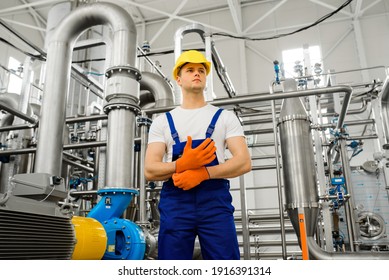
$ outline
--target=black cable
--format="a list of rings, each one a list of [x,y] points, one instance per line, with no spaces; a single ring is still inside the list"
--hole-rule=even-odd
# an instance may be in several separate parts
[[[322,22],[331,17],[350,4],[353,0],[347,0],[346,2],[342,4],[339,8],[330,13],[325,15],[311,24],[291,32],[287,33],[280,34],[268,37],[258,38],[252,38],[244,36],[237,36],[222,32],[212,33],[213,36],[223,36],[237,39],[241,39],[255,41],[259,41],[270,40],[288,36],[308,29],[317,25]]]
[[[6,71],[9,72],[13,72],[4,66],[0,64],[0,68],[1,68]]]
[[[156,55],[162,55],[174,53],[174,50],[167,50],[169,51],[156,52],[152,53],[148,53],[137,55],[138,59],[140,57],[146,57]],[[105,58],[98,58],[96,59],[88,59],[76,61],[72,61],[72,63],[79,63],[94,62],[105,61]]]
[[[95,59],[88,59],[76,61],[72,61],[72,63],[76,63],[81,64],[79,63],[94,62],[98,62],[107,60],[104,58],[97,58]]]
[[[377,91],[377,88],[381,85],[376,82],[378,81],[374,81],[371,87],[371,89],[367,90],[367,91],[355,94],[353,94],[353,98],[360,97],[360,96],[372,94]]]
[[[27,56],[31,57],[35,59],[42,60],[40,61],[44,61],[46,60],[41,54],[37,55],[31,54],[33,53],[26,52],[19,48],[14,45],[8,41],[3,38],[0,37],[0,42],[2,42],[12,47],[21,52]]]
[[[170,50],[166,51],[158,52],[150,53],[146,53],[138,55],[136,56],[139,57],[143,57],[155,55],[162,55],[174,53],[174,50]]]
[[[158,52],[148,53],[137,55],[138,59],[140,57],[146,57],[156,55],[162,55],[174,53],[174,50],[168,50],[166,51]],[[105,58],[97,58],[95,59],[88,59],[76,61],[72,61],[72,63],[77,63],[94,62],[105,61]],[[204,51],[206,50],[203,48],[197,48],[195,49],[184,49],[183,51],[191,50]]]
[[[136,56],[138,57],[143,57],[157,55],[162,55],[174,53],[174,50],[169,50],[167,51],[157,52],[151,53],[147,53]],[[203,48],[197,48],[195,49],[184,49],[183,51],[191,50],[204,51],[206,50]]]

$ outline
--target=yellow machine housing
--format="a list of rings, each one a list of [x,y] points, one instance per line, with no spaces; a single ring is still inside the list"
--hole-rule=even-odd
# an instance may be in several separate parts
[[[101,223],[93,218],[75,216],[71,219],[75,230],[77,243],[73,252],[72,259],[75,260],[98,260],[102,258],[106,250],[107,242],[107,235],[105,230]]]

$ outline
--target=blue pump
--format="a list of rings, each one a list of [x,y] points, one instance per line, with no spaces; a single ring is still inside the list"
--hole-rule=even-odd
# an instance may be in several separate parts
[[[98,204],[89,212],[88,217],[98,220],[103,226],[107,235],[107,246],[106,251],[102,259],[115,260],[141,260],[144,258],[146,247],[146,243],[144,234],[141,228],[131,221],[120,218],[130,203],[134,195],[138,194],[137,190],[123,189],[102,189],[97,192],[102,197]]]

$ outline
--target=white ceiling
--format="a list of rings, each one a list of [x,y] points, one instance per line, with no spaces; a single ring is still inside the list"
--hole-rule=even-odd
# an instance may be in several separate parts
[[[175,30],[186,24],[195,22],[201,24],[212,33],[223,32],[236,36],[243,36],[259,38],[293,31],[308,25],[341,6],[347,0],[172,0],[103,0],[107,2],[116,3],[127,10],[135,21],[138,31],[139,45],[144,40],[149,41],[154,52],[170,51],[174,49],[173,35]],[[268,42],[256,46],[249,41],[243,48],[221,37],[214,37],[218,47],[223,53],[222,57],[232,81],[239,93],[258,92],[266,88],[268,81],[272,79],[272,63],[275,58],[279,58],[279,53],[273,53],[279,43],[284,47],[290,40],[289,38],[269,44]],[[4,23],[39,48],[44,49],[48,13],[54,5],[63,2],[71,2],[74,8],[87,3],[104,2],[99,0],[0,0],[0,23]],[[389,18],[389,0],[353,0],[351,4],[332,17],[326,20],[323,25],[330,22],[342,22],[346,27],[352,22],[373,17],[382,18]],[[327,44],[325,54],[332,54],[349,34],[352,27],[332,31],[324,28],[321,32],[315,32]],[[24,45],[12,35],[7,34],[4,27],[0,26],[0,37],[28,52],[35,52],[31,49]],[[258,76],[262,76],[261,83],[257,82],[258,78],[251,73],[250,69],[258,64],[253,63],[252,55],[245,58],[244,49],[262,59],[261,74],[257,69],[253,72]],[[164,57],[152,57],[161,61],[163,71],[168,77],[173,64],[173,56]],[[222,96],[226,96],[220,84],[215,83],[216,89]],[[340,66],[327,63],[333,68],[343,70]],[[353,64],[344,67],[355,68],[359,67]],[[372,66],[360,63],[361,67]],[[4,46],[0,41],[0,51]],[[364,43],[371,45],[371,40]],[[308,36],[314,37],[312,31]],[[267,71],[263,76],[263,68]],[[371,65],[376,66],[376,61]]]
[[[199,22],[212,32],[227,32],[233,35],[240,35],[253,36],[265,33],[279,32],[291,26],[279,26],[268,29],[267,24],[263,24],[266,20],[274,18],[275,13],[287,11],[291,18],[290,24],[297,28],[309,23],[334,10],[347,0],[306,0],[302,1],[288,0],[181,0],[103,0],[107,2],[113,2],[125,8],[132,16],[137,26],[159,23],[161,27],[153,32],[147,39],[152,42],[158,39],[165,30],[177,25],[177,21],[182,24],[195,22]],[[43,46],[48,13],[52,6],[65,0],[1,0],[0,5],[0,18],[16,30],[27,36],[38,45]],[[357,18],[376,14],[389,13],[389,0],[354,0],[351,4],[333,18]],[[222,12],[225,17],[225,11],[229,11],[229,17],[219,21],[209,22],[206,15]],[[304,8],[316,6],[320,14],[314,15],[304,15]],[[97,0],[70,0],[74,7],[88,3],[101,2]]]

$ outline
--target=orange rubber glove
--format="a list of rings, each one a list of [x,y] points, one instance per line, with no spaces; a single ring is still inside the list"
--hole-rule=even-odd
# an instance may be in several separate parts
[[[207,167],[203,167],[196,169],[187,170],[181,173],[174,173],[172,177],[175,186],[182,189],[186,191],[191,189],[195,187],[205,180],[209,180],[210,176],[206,168]]]
[[[196,169],[206,165],[214,160],[216,156],[215,153],[216,150],[215,143],[212,139],[208,138],[203,141],[198,147],[192,149],[192,140],[191,136],[188,136],[186,144],[184,148],[183,154],[180,158],[176,160],[176,173],[180,173],[184,171],[192,169]]]

